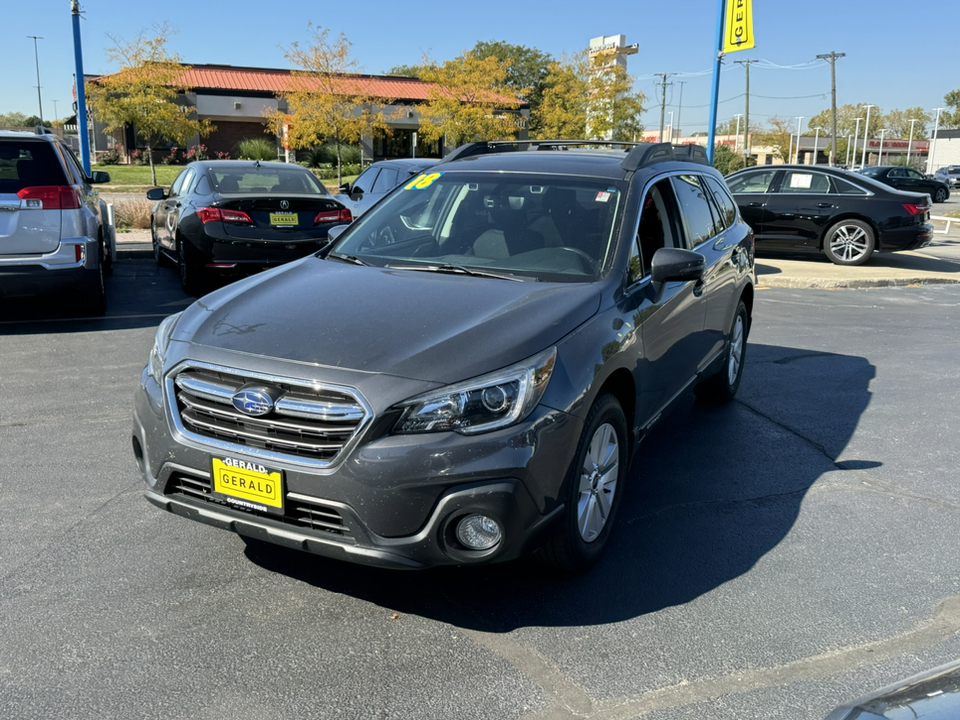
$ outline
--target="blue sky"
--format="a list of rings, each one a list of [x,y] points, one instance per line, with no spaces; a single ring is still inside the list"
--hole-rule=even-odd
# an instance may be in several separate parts
[[[594,4],[570,0],[522,3],[491,0],[482,3],[422,0],[418,2],[276,0],[267,3],[248,0],[165,0],[156,4],[123,0],[87,0],[81,3],[84,71],[102,74],[116,70],[106,59],[112,36],[127,40],[163,21],[178,29],[167,45],[187,63],[289,68],[283,48],[295,41],[307,41],[307,22],[347,35],[362,72],[378,75],[397,65],[418,63],[424,55],[436,61],[451,59],[481,41],[500,41],[537,48],[558,58],[581,51],[594,36],[626,34],[628,44],[639,43],[639,53],[629,59],[629,73],[636,78],[635,89],[647,94],[646,128],[658,128],[660,94],[655,73],[676,73],[667,92],[667,113],[673,111],[685,133],[707,130],[718,0],[693,0]],[[891,0],[813,0],[793,4],[778,0],[754,0],[756,49],[729,55],[722,73],[718,119],[722,121],[744,112],[745,72],[732,60],[757,59],[751,70],[751,125],[772,116],[809,118],[830,106],[830,67],[815,56],[833,51],[847,55],[837,62],[838,103],[873,103],[885,111],[918,106],[930,110],[942,105],[945,93],[960,88],[960,53],[956,52],[960,5],[956,0],[912,6]],[[0,67],[4,68],[0,97],[0,112],[39,113],[33,34],[42,37],[38,42],[44,118],[62,117],[70,113],[74,61],[69,0],[1,0],[6,34],[0,49]]]

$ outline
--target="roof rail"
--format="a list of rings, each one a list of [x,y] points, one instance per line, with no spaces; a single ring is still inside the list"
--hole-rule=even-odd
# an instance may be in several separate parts
[[[52,129],[41,125],[37,125],[34,129],[35,134],[40,135],[52,135],[53,133]]]
[[[600,147],[620,147],[627,153],[620,166],[625,170],[632,171],[658,162],[673,161],[684,161],[710,165],[705,149],[697,145],[673,145],[669,143],[654,143],[608,140],[586,140],[557,139],[553,140],[511,140],[474,142],[459,146],[439,162],[444,163],[465,158],[488,154],[521,151],[564,150],[585,146]]]

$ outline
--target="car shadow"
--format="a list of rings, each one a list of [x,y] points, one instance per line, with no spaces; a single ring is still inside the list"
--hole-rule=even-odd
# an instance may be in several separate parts
[[[587,625],[613,623],[687,603],[744,574],[790,532],[808,490],[827,472],[875,467],[881,463],[868,457],[839,459],[869,403],[874,368],[865,358],[750,344],[744,380],[735,403],[709,407],[688,396],[651,432],[634,459],[615,531],[602,561],[584,576],[565,576],[528,559],[493,566],[441,568],[416,572],[387,571],[327,559],[247,539],[246,556],[261,567],[327,591],[354,596],[401,614],[415,615],[486,632],[507,632],[520,627]],[[823,412],[828,397],[830,413]]]

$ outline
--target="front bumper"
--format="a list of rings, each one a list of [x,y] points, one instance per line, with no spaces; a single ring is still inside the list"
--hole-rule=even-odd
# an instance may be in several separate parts
[[[540,406],[524,423],[503,430],[475,436],[441,433],[406,436],[376,435],[362,438],[336,466],[323,470],[276,462],[284,472],[285,498],[283,515],[244,509],[227,504],[212,493],[212,458],[225,456],[221,450],[202,447],[179,436],[169,421],[161,389],[145,369],[136,396],[132,442],[137,463],[147,487],[146,499],[168,512],[243,535],[337,559],[389,568],[405,569],[498,562],[522,556],[543,542],[562,513],[563,484],[582,429],[581,421],[568,414]],[[476,551],[465,548],[455,538],[456,521],[475,512],[494,518],[500,524],[504,539],[490,550]],[[250,459],[240,451],[227,456]]]

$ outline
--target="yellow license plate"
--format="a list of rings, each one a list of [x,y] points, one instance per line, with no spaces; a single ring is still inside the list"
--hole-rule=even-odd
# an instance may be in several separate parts
[[[298,225],[298,213],[270,213],[270,222],[272,226],[294,226]]]
[[[213,458],[214,491],[224,496],[226,500],[240,507],[265,511],[283,510],[283,479],[281,471],[269,469],[259,463],[228,458]]]

